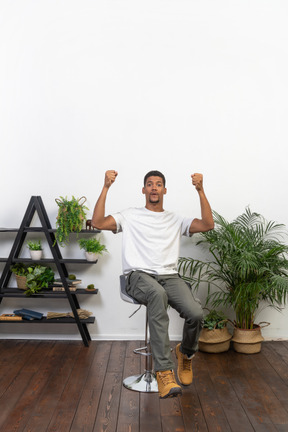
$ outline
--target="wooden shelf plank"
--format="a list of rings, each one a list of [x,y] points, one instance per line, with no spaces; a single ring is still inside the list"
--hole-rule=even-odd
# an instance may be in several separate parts
[[[38,293],[30,296],[26,296],[25,291],[17,288],[11,288],[13,287],[9,288],[4,288],[2,289],[0,294],[0,298],[2,297],[29,298],[27,299],[36,298],[67,298],[66,292],[64,291],[42,290]],[[86,291],[86,289],[83,289],[79,288],[75,291],[70,291],[71,294],[82,295],[94,295],[98,293],[98,288],[94,291]]]
[[[4,323],[15,324],[36,324],[60,324],[58,323],[65,324],[76,324],[76,323],[75,319],[71,317],[71,318],[67,317],[59,318],[48,319],[45,317],[41,318],[43,319],[37,320],[39,319],[31,320],[23,320],[25,319],[19,320],[0,320],[0,324]],[[80,322],[84,324],[92,324],[95,322],[95,318],[96,317],[92,316],[86,319],[81,319]]]
[[[28,227],[24,227],[24,231],[27,232],[44,232],[43,229],[43,227],[30,227],[26,226]],[[96,234],[101,232],[101,231],[96,229],[92,230],[86,229],[84,229],[80,231],[80,233],[74,232],[76,233],[71,233],[72,235],[84,233]],[[17,233],[19,230],[19,228],[0,228],[0,232],[4,232],[2,233],[8,232],[13,232]],[[56,229],[48,229],[47,231],[50,233],[55,233],[56,231]]]
[[[19,258],[13,258],[13,262],[15,263],[19,262],[36,263],[41,263],[45,264],[46,263],[55,263],[55,261],[52,257],[50,258],[44,258],[40,260],[33,260],[30,258],[21,258],[17,257]],[[60,261],[58,262],[65,264],[65,263],[82,264],[95,264],[99,261],[98,260],[94,261],[88,261],[85,259],[84,259],[62,258],[57,260]]]

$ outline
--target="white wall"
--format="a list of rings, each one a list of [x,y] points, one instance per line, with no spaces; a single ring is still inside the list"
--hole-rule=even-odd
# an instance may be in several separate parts
[[[0,227],[19,226],[31,195],[41,195],[54,227],[57,210],[55,198],[61,196],[86,196],[90,216],[102,185],[105,169],[119,170],[119,176],[109,195],[106,212],[113,212],[131,205],[143,205],[141,189],[144,174],[151,169],[163,170],[167,178],[166,208],[188,215],[199,216],[198,196],[190,185],[190,173],[203,171],[207,194],[214,209],[230,220],[242,212],[247,205],[267,218],[288,224],[288,206],[286,200],[288,65],[288,4],[286,0],[190,0],[141,1],[133,0],[106,1],[78,0],[0,0],[0,86],[1,200]],[[100,292],[80,305],[96,314],[97,323],[89,328],[94,339],[137,338],[143,333],[144,309],[129,320],[133,308],[119,299],[118,277],[121,272],[121,235],[102,233],[109,252],[96,266],[74,268],[85,283],[95,282]],[[288,338],[288,314],[285,308],[282,314],[267,310],[258,318],[272,323],[263,332],[267,338]],[[80,337],[74,328],[28,326],[33,337]],[[35,301],[28,307],[44,311],[69,310],[67,303],[59,304]],[[1,330],[3,337],[26,337],[27,327],[2,325]],[[171,338],[180,338],[182,321],[171,311]],[[27,301],[4,299],[2,312],[28,305]],[[12,235],[1,236],[0,256],[5,256],[11,245]],[[191,241],[184,240],[181,254],[198,254]],[[72,245],[63,250],[64,256],[77,255]]]

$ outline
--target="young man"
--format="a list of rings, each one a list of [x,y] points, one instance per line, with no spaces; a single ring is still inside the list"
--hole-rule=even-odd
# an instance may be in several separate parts
[[[195,187],[200,199],[201,219],[181,217],[174,213],[164,210],[163,201],[166,191],[164,175],[158,171],[151,171],[145,175],[142,192],[145,196],[145,207],[139,208],[130,208],[115,214],[105,216],[105,204],[108,191],[118,175],[117,171],[111,170],[106,172],[104,185],[95,207],[92,220],[92,225],[99,230],[110,230],[116,233],[123,232],[122,259],[123,271],[127,276],[127,292],[138,301],[147,306],[150,335],[150,341],[159,392],[161,398],[176,396],[182,393],[181,387],[177,384],[173,370],[174,364],[172,359],[168,332],[169,320],[167,312],[168,304],[176,310],[184,320],[184,324],[182,342],[176,346],[176,356],[178,360],[178,366],[177,371],[178,379],[182,385],[188,385],[192,383],[193,376],[192,365],[192,358],[197,350],[199,334],[202,327],[203,314],[201,306],[193,296],[191,290],[178,274],[177,268],[181,235],[190,236],[194,233],[207,231],[214,228],[214,223],[210,206],[203,189],[203,174],[191,174],[192,183]]]

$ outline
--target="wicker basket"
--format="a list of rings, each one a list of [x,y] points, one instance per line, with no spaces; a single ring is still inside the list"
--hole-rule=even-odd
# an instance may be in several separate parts
[[[234,328],[233,339],[232,338],[234,350],[237,352],[247,354],[253,354],[261,352],[261,344],[264,339],[261,333],[261,326],[255,326],[255,328],[250,330],[244,329]]]
[[[16,275],[16,278],[17,286],[19,289],[26,290],[27,288],[26,284],[27,280],[26,276],[22,276]]]
[[[220,329],[216,329],[210,330],[204,327],[201,331],[199,339],[199,350],[204,352],[213,353],[219,353],[224,352],[229,350],[230,346],[230,341],[232,336],[229,332],[227,327]]]

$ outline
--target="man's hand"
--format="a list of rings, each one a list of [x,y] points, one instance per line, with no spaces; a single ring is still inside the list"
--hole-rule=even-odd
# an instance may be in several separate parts
[[[199,173],[195,173],[191,175],[192,181],[192,183],[195,187],[198,192],[202,190],[203,190],[203,175]]]
[[[104,183],[105,187],[109,188],[115,181],[118,174],[118,172],[114,170],[107,170],[105,174],[105,181]]]

